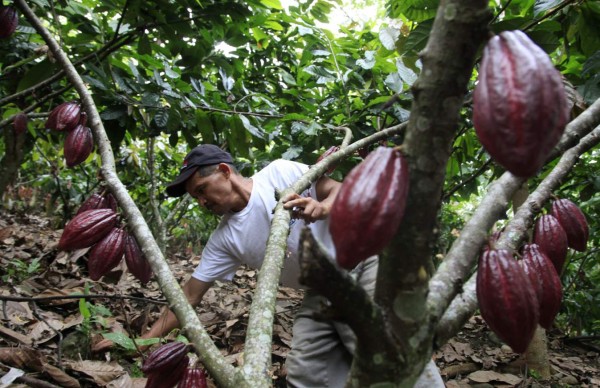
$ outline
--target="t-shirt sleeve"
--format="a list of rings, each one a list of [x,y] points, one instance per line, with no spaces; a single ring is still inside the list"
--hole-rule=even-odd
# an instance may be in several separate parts
[[[240,265],[239,261],[235,259],[231,253],[227,251],[226,246],[217,230],[209,239],[202,252],[200,262],[191,276],[204,282],[212,282],[216,280],[222,280],[231,281]]]

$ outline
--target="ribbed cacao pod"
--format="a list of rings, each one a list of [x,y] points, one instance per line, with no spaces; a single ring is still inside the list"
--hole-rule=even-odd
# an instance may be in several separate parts
[[[319,162],[325,158],[331,155],[339,150],[339,146],[333,146],[329,148],[329,149],[319,156],[316,162],[318,163]],[[336,168],[336,165],[332,165],[326,172],[328,175],[334,172]]]
[[[544,329],[549,329],[560,309],[562,297],[562,287],[560,279],[551,261],[539,248],[536,244],[526,244],[523,249],[522,261],[525,271],[532,283],[537,282],[537,297],[539,308],[539,323]]]
[[[160,373],[154,372],[150,372],[146,383],[145,388],[162,388],[173,387],[183,378],[189,362],[189,358],[186,354],[179,363],[172,368],[164,371]]]
[[[126,232],[122,228],[114,227],[106,236],[92,247],[89,254],[88,263],[88,271],[91,279],[96,281],[109,272],[118,265],[122,258],[124,253],[125,237]]]
[[[79,124],[80,120],[81,107],[80,104],[74,101],[70,101],[61,104],[52,110],[45,124],[46,128],[59,131],[69,131],[75,128]]]
[[[10,37],[15,31],[18,25],[18,15],[17,11],[14,7],[10,6],[4,6],[0,5],[0,38],[4,39]]]
[[[589,227],[585,216],[578,206],[568,199],[561,199],[553,201],[552,206],[551,213],[558,221],[566,233],[568,246],[577,251],[582,252],[586,250],[588,238],[589,238]]]
[[[142,284],[146,284],[150,279],[152,275],[152,270],[147,259],[143,254],[134,236],[127,234],[125,241],[125,261],[128,269]]]
[[[144,374],[157,374],[173,370],[179,365],[182,364],[189,350],[189,346],[181,341],[173,341],[159,347],[150,354],[143,363],[141,369]],[[187,367],[187,361],[184,365]]]
[[[538,245],[540,249],[551,261],[556,269],[557,273],[561,273],[566,258],[568,246],[567,245],[567,235],[563,228],[555,217],[550,214],[546,214],[539,217],[536,222],[533,235],[533,242]]]
[[[15,115],[13,121],[13,125],[15,132],[17,136],[22,134],[26,132],[27,130],[28,119],[27,115],[23,113],[20,113]]]
[[[203,369],[199,368],[187,368],[184,374],[177,387],[178,388],[207,388],[207,382],[205,373]]]
[[[491,249],[483,251],[479,261],[476,283],[476,292],[482,317],[493,332],[516,352],[521,353],[525,352],[533,336],[539,320],[539,310],[536,292],[522,268],[514,258],[510,251],[501,249]]]
[[[331,208],[329,229],[336,249],[336,258],[339,265],[346,269],[352,269],[360,262],[371,256],[379,253],[390,241],[398,228],[404,214],[409,184],[408,165],[399,151],[384,147],[380,147],[371,153],[347,175]]]
[[[112,229],[116,225],[118,216],[112,209],[96,209],[85,211],[76,215],[66,226],[62,234],[58,244],[58,249],[67,251],[72,250],[86,248],[91,246],[106,236]]]
[[[513,174],[520,177],[530,177],[538,172],[559,140],[569,119],[569,106],[565,89],[560,73],[556,70],[547,54],[521,31],[505,31],[491,38],[485,47],[479,73],[479,80],[475,88],[473,99],[473,123],[480,142],[494,160]]]
[[[88,210],[108,208],[106,198],[100,194],[94,193],[84,201],[76,213],[79,214]]]
[[[91,153],[94,146],[93,136],[89,127],[85,127],[81,125],[77,125],[74,129],[69,132],[64,143],[64,154],[67,166],[70,168],[78,165],[85,161]]]
[[[118,208],[118,204],[115,198],[110,192],[106,192],[104,195],[106,199],[107,203],[107,207],[111,208],[112,209],[116,212]]]

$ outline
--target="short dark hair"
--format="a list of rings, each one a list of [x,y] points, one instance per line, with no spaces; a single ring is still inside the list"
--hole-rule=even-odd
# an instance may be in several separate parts
[[[220,164],[214,164],[210,165],[204,166],[198,168],[196,172],[200,177],[205,177],[210,175],[216,171],[219,165]],[[239,175],[239,171],[237,169],[233,164],[229,163],[223,163],[228,165],[234,174]]]

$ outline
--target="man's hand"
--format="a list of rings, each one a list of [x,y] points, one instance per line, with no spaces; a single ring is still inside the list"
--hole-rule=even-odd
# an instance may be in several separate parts
[[[329,207],[310,197],[302,197],[295,193],[285,195],[282,199],[285,209],[292,210],[292,218],[296,218],[305,220],[308,223],[314,222],[318,220],[325,219],[329,213]]]

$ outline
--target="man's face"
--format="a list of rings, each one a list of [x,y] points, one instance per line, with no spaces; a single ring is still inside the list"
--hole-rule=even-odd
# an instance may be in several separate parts
[[[228,203],[228,198],[231,198],[232,187],[229,178],[229,170],[220,165],[213,173],[207,176],[200,176],[196,171],[186,182],[186,191],[202,206],[212,213],[218,215],[222,215],[230,211],[232,205]]]

